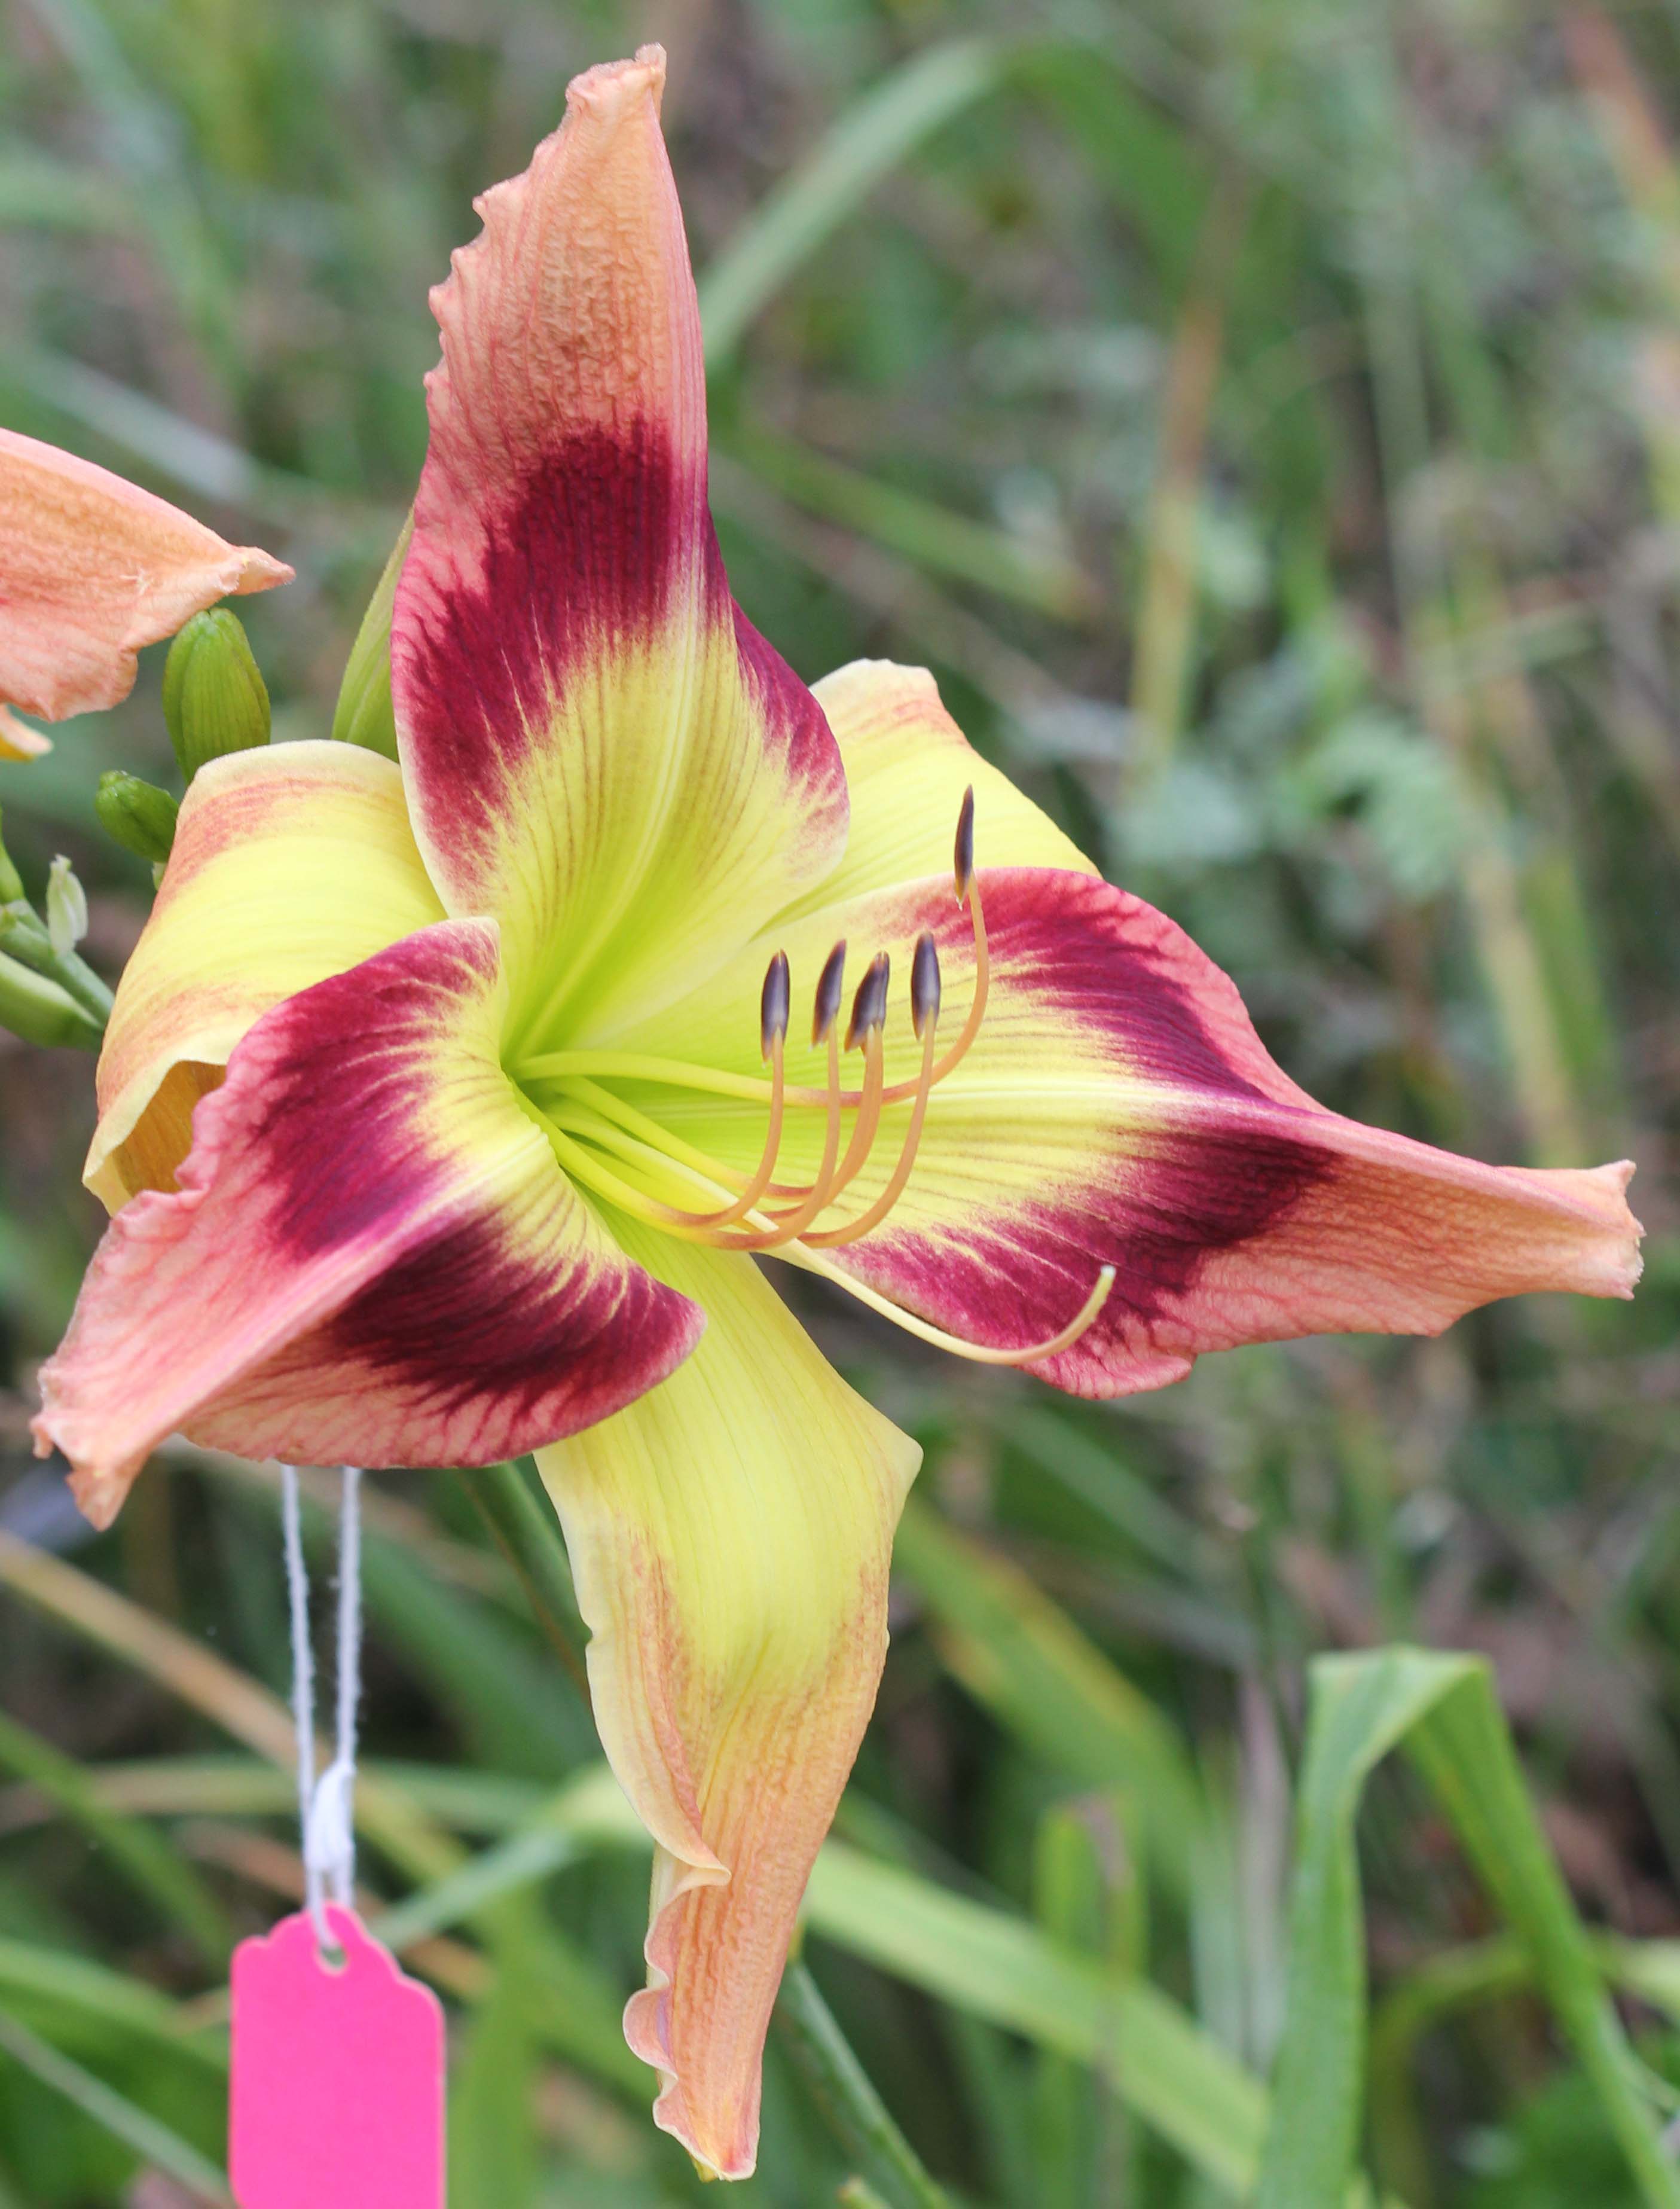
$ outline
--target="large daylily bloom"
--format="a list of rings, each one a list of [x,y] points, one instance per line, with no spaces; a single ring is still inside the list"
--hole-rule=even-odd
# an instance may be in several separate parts
[[[118,704],[134,686],[138,649],[173,635],[190,617],[226,595],[261,591],[291,580],[293,570],[255,547],[236,547],[163,500],[92,463],[21,434],[0,429],[0,758],[27,758],[48,749],[48,740],[7,709],[15,707],[50,721]]]
[[[663,56],[655,48],[574,83],[563,129],[479,205],[485,229],[435,297],[444,357],[429,383],[431,437],[391,635],[400,758],[310,741],[215,760],[194,781],[154,913],[121,985],[99,1077],[100,1117],[87,1176],[116,1213],[43,1390],[39,1437],[64,1449],[88,1515],[108,1522],[147,1453],[174,1428],[248,1454],[392,1466],[481,1463],[533,1448],[573,1556],[603,1741],[657,1845],[647,1985],[627,2012],[630,2043],[663,2074],[657,2117],[722,2175],[753,2168],[762,2039],[802,1889],[869,1713],[882,1662],[891,1538],[919,1453],[831,1371],[755,1265],[764,1251],[825,1276],[929,1340],[1101,1397],[1174,1381],[1203,1350],[1322,1330],[1435,1331],[1487,1298],[1537,1288],[1626,1295],[1638,1269],[1623,1165],[1581,1172],[1495,1170],[1355,1125],[1316,1106],[1268,1058],[1231,984],[1168,920],[1101,880],[1059,830],[968,747],[923,671],[860,663],[807,691],[732,603],[706,512],[704,376],[694,288],[657,118]]]

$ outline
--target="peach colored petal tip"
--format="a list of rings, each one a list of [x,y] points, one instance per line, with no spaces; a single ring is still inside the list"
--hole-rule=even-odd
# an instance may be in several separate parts
[[[1586,1292],[1629,1300],[1644,1269],[1639,1246],[1646,1231],[1628,1204],[1625,1195],[1636,1171],[1635,1162],[1626,1159],[1592,1169],[1543,1171],[1535,1177],[1569,1196],[1599,1231],[1592,1249],[1584,1255],[1586,1276],[1566,1285]]]
[[[702,2172],[727,2181],[751,2177],[756,2166],[759,2087],[756,2067],[725,2109],[700,2108],[679,2068],[671,2038],[671,1992],[677,1961],[676,1906],[696,1889],[728,1884],[731,1873],[695,1836],[695,1856],[681,1861],[662,1851],[655,1881],[655,1906],[644,1947],[649,1983],[629,1998],[623,2014],[623,2032],[631,2051],[659,2074],[661,2086],[651,2113],[657,2127],[680,2141]]]
[[[667,57],[663,45],[656,43],[639,46],[633,58],[595,65],[572,80],[567,89],[567,108],[587,108],[596,114],[620,111],[640,93],[648,93],[657,110],[666,80]]]
[[[234,551],[242,563],[236,580],[229,587],[231,595],[253,594],[295,581],[296,569],[257,547],[236,547]]]
[[[19,761],[39,757],[52,749],[52,741],[43,732],[36,730],[0,705],[0,760]]]

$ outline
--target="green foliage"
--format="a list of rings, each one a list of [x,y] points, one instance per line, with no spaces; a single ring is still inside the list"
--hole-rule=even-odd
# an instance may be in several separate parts
[[[1633,1308],[1501,1307],[1428,1344],[1318,1344],[1228,1355],[1161,1395],[1106,1407],[922,1359],[792,1287],[824,1345],[928,1450],[903,1543],[880,1711],[809,1896],[805,2037],[843,2034],[807,2078],[773,2035],[762,2164],[744,2209],[952,2200],[979,2209],[1542,2209],[1672,2201],[1669,2027],[1680,2017],[1680,1509],[1670,1496],[1680,1243],[1663,1177],[1680,1136],[1680,676],[1674,635],[1680,38],[1674,19],[1458,4],[1172,8],[1160,0],[726,0],[669,16],[669,125],[705,303],[717,519],[737,595],[806,677],[864,653],[929,663],[958,719],[1114,877],[1162,905],[1230,970],[1287,1070],[1336,1109],[1477,1154],[1550,1165],[1635,1154],[1651,1263]],[[297,584],[242,603],[279,740],[331,734],[392,754],[389,564],[423,454],[428,289],[473,228],[469,202],[556,122],[567,74],[648,36],[647,10],[519,0],[26,0],[0,48],[0,421],[111,465],[296,564]],[[13,1048],[0,1071],[0,2201],[121,2209],[143,2169],[218,2199],[228,1939],[270,1922],[296,1874],[273,1491],[185,1450],[150,1469],[115,1534],[93,1544],[26,1456],[31,1365],[56,1339],[99,1219],[75,1183],[90,1125],[87,1059]],[[451,2006],[453,2200],[537,2209],[673,2209],[699,2196],[618,2027],[641,1963],[646,1846],[596,1759],[566,1563],[523,1468],[370,1484],[365,1875],[370,1912]],[[89,1042],[104,985],[30,908],[62,851],[89,891],[91,967],[114,976],[147,909],[151,848],[93,833],[100,771],[171,779],[160,649],[127,704],[0,772],[13,882],[0,981],[13,1035]]]

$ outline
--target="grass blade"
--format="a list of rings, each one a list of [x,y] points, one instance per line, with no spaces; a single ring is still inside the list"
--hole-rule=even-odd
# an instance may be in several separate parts
[[[728,364],[747,329],[771,297],[893,168],[925,140],[998,84],[1009,58],[1007,50],[984,39],[961,39],[927,47],[875,85],[836,123],[807,164],[770,195],[707,268],[699,286],[708,367],[714,370]]]
[[[103,1803],[92,1777],[80,1764],[4,1714],[0,1714],[0,1764],[36,1786],[106,1852],[111,1863],[184,1932],[210,1965],[224,1967],[232,1947],[231,1929],[218,1901],[181,1856],[167,1846],[153,1829]]]
[[[65,2098],[150,2164],[176,2177],[196,2196],[229,2209],[237,2209],[222,2172],[177,2134],[34,2034],[15,2019],[0,2010],[0,2049],[44,2083]]]
[[[1680,2180],[1646,2099],[1593,1952],[1541,1832],[1485,1664],[1478,1659],[1397,1646],[1369,1654],[1322,1658],[1314,1665],[1309,1739],[1299,1812],[1299,1849],[1292,1909],[1286,2022],[1254,2209],[1335,2209],[1348,2186],[1360,2122],[1366,2031],[1363,1906],[1353,1828],[1361,1793],[1374,1765],[1402,1743],[1437,1795],[1490,1891],[1527,1949],[1540,1988],[1575,2048],[1650,2209],[1677,2209]]]
[[[1013,1564],[983,1550],[913,1499],[901,1523],[895,1554],[895,1568],[914,1583],[936,1616],[939,1651],[954,1676],[1028,1747],[1060,1773],[1084,1785],[1120,1786],[1144,1811],[1142,1821],[1153,1866],[1170,1891],[1182,1894],[1187,1876],[1188,1839],[1202,1821],[1199,1791],[1183,1750],[1168,1722],[1060,1609]]]

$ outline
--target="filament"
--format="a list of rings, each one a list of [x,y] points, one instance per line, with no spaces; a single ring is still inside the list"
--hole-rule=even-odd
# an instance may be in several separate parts
[[[1004,1366],[1025,1366],[1057,1355],[1072,1346],[1094,1324],[1108,1299],[1117,1272],[1113,1264],[1102,1264],[1094,1286],[1076,1316],[1054,1334],[1037,1343],[1013,1349],[999,1349],[974,1343],[946,1332],[872,1289],[837,1265],[814,1254],[805,1256],[811,1245],[804,1242],[789,1253],[790,1261],[825,1279],[906,1332],[970,1362]]]
[[[835,1247],[855,1241],[880,1224],[897,1203],[908,1181],[919,1143],[935,1074],[933,1055],[937,1031],[935,1020],[929,1019],[924,1037],[922,1069],[915,1086],[915,1100],[906,1135],[892,1172],[883,1191],[864,1212],[838,1227],[807,1234],[803,1240],[811,1248]]]

